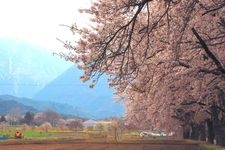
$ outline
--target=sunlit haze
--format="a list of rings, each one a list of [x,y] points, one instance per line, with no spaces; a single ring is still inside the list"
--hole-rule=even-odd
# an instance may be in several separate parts
[[[26,41],[31,43],[48,49],[54,51],[58,51],[63,48],[61,43],[55,39],[58,38],[64,40],[71,40],[73,37],[70,31],[65,27],[59,25],[61,24],[70,25],[75,22],[83,24],[87,21],[87,17],[82,16],[78,11],[79,8],[85,8],[89,6],[91,0],[84,0],[80,1],[74,0],[38,0],[34,1],[28,0],[5,0],[1,1],[0,10],[0,16],[1,20],[0,29],[0,38],[14,38],[20,40]]]

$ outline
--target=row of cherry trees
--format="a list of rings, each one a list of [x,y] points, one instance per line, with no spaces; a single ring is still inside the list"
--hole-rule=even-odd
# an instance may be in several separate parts
[[[19,109],[14,109],[11,111],[9,111],[9,113],[0,117],[0,126],[14,125],[19,125],[34,126],[38,126],[46,131],[51,128],[53,127],[57,127],[63,130],[79,130],[83,129],[83,119],[75,118],[66,118],[61,116],[61,115],[54,111],[49,109],[45,111],[36,113],[31,112],[27,111],[23,117],[22,113],[21,115]]]
[[[77,27],[76,24],[70,27],[71,31],[75,34],[80,34],[80,39],[74,45],[70,43],[65,43],[66,47],[71,50],[70,55],[63,55],[66,59],[77,63],[79,68],[84,69],[84,74],[81,78],[83,81],[92,80],[90,87],[94,86],[102,74],[107,74],[109,78],[109,85],[116,89],[116,95],[125,101],[126,113],[127,122],[141,128],[152,129],[177,130],[182,128],[184,137],[187,138],[207,140],[212,143],[216,138],[217,144],[225,145],[225,69],[224,65],[225,51],[225,1],[223,0],[95,0],[91,8],[80,10],[91,16],[91,24],[83,28]]]

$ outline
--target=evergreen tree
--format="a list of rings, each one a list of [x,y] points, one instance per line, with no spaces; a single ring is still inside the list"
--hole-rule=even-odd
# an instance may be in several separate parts
[[[0,122],[5,122],[6,120],[5,116],[3,114],[0,119]]]
[[[31,125],[33,122],[34,117],[34,113],[28,111],[25,115],[24,118],[24,122],[29,125]]]

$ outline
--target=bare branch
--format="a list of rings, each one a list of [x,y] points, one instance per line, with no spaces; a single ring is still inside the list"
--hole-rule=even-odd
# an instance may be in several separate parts
[[[192,28],[192,31],[193,33],[199,41],[202,47],[205,51],[208,56],[210,57],[217,67],[220,72],[225,75],[225,68],[223,64],[219,59],[220,58],[217,58],[215,54],[210,50],[205,42],[198,33],[195,29],[196,28]]]

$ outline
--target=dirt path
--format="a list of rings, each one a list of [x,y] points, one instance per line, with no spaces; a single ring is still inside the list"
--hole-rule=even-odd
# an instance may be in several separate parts
[[[60,140],[60,143],[55,142],[37,143],[32,143],[26,142],[25,144],[21,143],[17,144],[19,143],[14,144],[12,143],[8,144],[4,144],[0,143],[0,150],[200,150],[199,146],[196,144],[176,143],[171,142],[169,143],[100,143],[80,142],[73,142],[69,141],[61,142]]]

